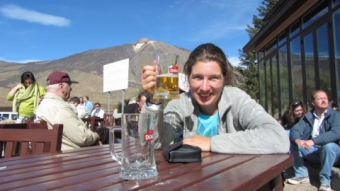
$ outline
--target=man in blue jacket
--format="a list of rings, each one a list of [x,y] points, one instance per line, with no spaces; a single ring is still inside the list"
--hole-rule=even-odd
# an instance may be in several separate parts
[[[287,180],[292,184],[309,183],[308,171],[304,164],[304,159],[313,163],[320,164],[321,166],[321,170],[319,174],[321,186],[319,190],[331,190],[330,184],[331,180],[331,172],[332,166],[340,164],[339,158],[340,154],[340,148],[338,142],[340,139],[340,112],[334,110],[329,106],[328,97],[325,91],[321,90],[317,90],[312,93],[312,104],[314,108],[305,115],[297,124],[293,126],[290,132],[291,147],[290,151],[294,156],[294,163],[295,177]]]

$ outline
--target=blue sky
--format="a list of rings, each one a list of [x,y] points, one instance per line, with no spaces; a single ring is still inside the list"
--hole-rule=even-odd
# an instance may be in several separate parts
[[[71,55],[93,49],[100,49],[137,42],[141,37],[163,42],[190,50],[203,43],[211,42],[222,48],[232,65],[238,65],[238,51],[250,40],[245,30],[247,24],[251,24],[253,15],[259,12],[255,9],[261,5],[262,0],[132,0],[101,0],[95,1],[71,0],[30,0],[0,0],[0,60],[24,63],[30,61],[39,61],[60,59]]]

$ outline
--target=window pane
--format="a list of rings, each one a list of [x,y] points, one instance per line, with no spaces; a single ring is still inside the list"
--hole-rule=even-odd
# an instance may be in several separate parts
[[[264,56],[264,51],[262,48],[258,53],[258,60],[261,60]]]
[[[298,99],[303,100],[303,92],[302,75],[301,56],[301,50],[300,37],[297,37],[291,42],[290,47],[291,45],[291,49],[290,56],[291,54],[292,72],[292,77],[293,95],[293,99]]]
[[[335,64],[337,67],[337,83],[338,101],[338,106],[340,102],[340,25],[339,25],[335,23],[340,23],[340,10],[339,10],[335,12],[333,16],[334,36],[335,52]],[[338,0],[339,3],[340,0]]]
[[[287,33],[286,35],[286,32],[285,32],[279,36],[279,46],[285,43],[287,38],[286,37]]]
[[[281,114],[284,112],[285,108],[289,103],[289,85],[288,66],[288,62],[287,47],[286,45],[282,47],[281,47],[279,51],[279,58],[280,76],[280,83],[281,105]]]
[[[277,68],[277,60],[276,55],[272,57],[272,80],[273,100],[273,117],[275,118],[279,118],[279,99],[278,84],[277,79],[278,75]]]
[[[324,90],[330,95],[331,91],[330,69],[329,58],[329,49],[328,36],[328,32],[327,23],[318,28],[317,30],[317,34],[318,54],[319,67],[320,83],[320,88]]]
[[[267,55],[271,52],[276,49],[277,45],[276,39],[273,40],[273,41],[269,43],[266,47],[266,51],[265,54]]]
[[[266,95],[265,80],[265,76],[264,63],[262,60],[259,64],[259,78],[260,94],[260,104],[265,108],[266,104],[265,106]]]
[[[267,60],[265,68],[266,72],[266,81],[267,89],[266,87],[267,91],[267,112],[272,115],[272,98],[271,94],[272,92],[271,75],[271,67],[270,60]]]
[[[314,62],[315,64],[314,57],[314,51],[313,38],[313,34],[311,33],[304,37],[305,58],[306,72],[307,97],[308,96],[310,96],[315,89],[315,77]]]
[[[300,22],[296,22],[298,23],[293,24],[290,29],[290,37],[292,37],[299,33],[300,31]]]
[[[333,7],[334,7],[340,4],[340,0],[333,0]]]
[[[324,1],[323,3],[316,7],[317,8],[313,10],[309,13],[303,18],[303,28],[305,28],[309,26],[309,25],[317,20],[321,17],[326,13],[328,12],[328,1]]]

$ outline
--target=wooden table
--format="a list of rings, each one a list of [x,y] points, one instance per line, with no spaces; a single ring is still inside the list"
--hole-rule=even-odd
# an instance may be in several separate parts
[[[293,164],[293,155],[229,155],[206,152],[202,152],[202,162],[185,164],[181,163],[169,163],[165,161],[160,150],[155,152],[157,166],[159,174],[156,178],[138,181],[127,181],[119,178],[119,164],[112,159],[109,153],[108,145],[103,146],[95,146],[71,150],[56,154],[46,154],[0,159],[0,190],[98,190],[149,190],[153,191],[160,190],[192,190],[196,191],[201,190],[240,190],[244,191],[261,189],[262,190],[282,190],[282,183],[279,174]]]
[[[88,126],[86,127],[90,128],[93,132],[95,128],[95,124],[96,122],[100,123],[100,126],[104,126],[104,122],[105,122],[104,118],[95,117],[93,116],[94,117],[82,118],[81,117],[82,121]]]

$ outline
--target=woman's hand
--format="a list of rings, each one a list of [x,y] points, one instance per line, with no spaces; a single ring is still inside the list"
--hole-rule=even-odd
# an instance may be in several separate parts
[[[141,83],[144,90],[150,94],[150,95],[152,99],[155,90],[156,82],[156,67],[151,65],[147,65],[143,67],[143,70],[141,78]]]
[[[20,83],[18,84],[10,90],[9,94],[10,96],[14,96],[17,91],[24,86]]]
[[[211,138],[206,137],[202,136],[199,136],[195,135],[195,136],[188,138],[187,138],[183,140],[183,144],[187,144],[193,146],[197,146],[201,148],[203,152],[204,151],[210,151]]]
[[[16,89],[18,90],[22,87],[24,86],[20,83],[16,85],[15,88]]]

